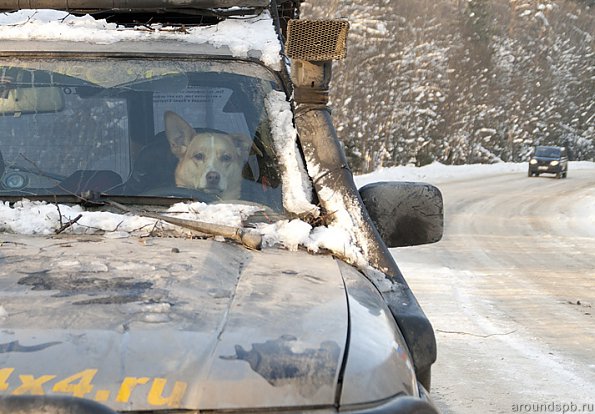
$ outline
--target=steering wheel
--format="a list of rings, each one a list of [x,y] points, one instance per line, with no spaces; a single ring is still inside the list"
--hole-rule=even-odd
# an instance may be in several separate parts
[[[180,198],[192,199],[198,201],[208,203],[215,202],[221,200],[216,195],[208,193],[204,191],[196,189],[172,186],[162,186],[142,192],[140,195],[144,196]]]
[[[1,155],[0,156],[0,178],[2,178],[2,187],[11,190],[19,190],[28,186],[29,182],[29,175],[33,175],[46,178],[60,182],[68,177],[61,175],[41,170],[42,169],[25,167],[17,165],[8,165],[3,162]]]

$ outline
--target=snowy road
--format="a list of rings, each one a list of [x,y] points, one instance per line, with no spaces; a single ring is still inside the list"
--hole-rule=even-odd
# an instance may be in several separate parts
[[[569,172],[568,178],[559,180],[549,176],[528,179],[525,170],[470,177],[426,179],[441,188],[445,204],[445,236],[438,244],[392,250],[401,269],[436,330],[439,357],[433,369],[432,394],[442,413],[565,412],[595,412],[595,221],[595,163],[594,166]]]

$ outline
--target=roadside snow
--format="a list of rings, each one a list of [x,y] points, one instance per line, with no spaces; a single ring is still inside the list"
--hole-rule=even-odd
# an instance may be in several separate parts
[[[526,163],[509,163],[462,165],[446,165],[437,162],[421,167],[406,166],[390,168],[383,168],[373,173],[359,176],[356,177],[356,184],[361,187],[369,183],[381,181],[410,181],[427,182],[431,184],[448,181],[467,178],[473,176],[477,177],[485,175],[490,175],[499,173],[516,172],[526,172],[527,168]]]
[[[426,182],[433,184],[448,181],[453,181],[467,178],[501,174],[502,173],[527,173],[527,163],[506,163],[484,164],[458,165],[446,165],[437,162],[421,167],[405,166],[389,168],[382,168],[370,174],[361,175],[355,177],[356,185],[360,187],[373,182],[386,181],[411,181]],[[569,171],[583,169],[595,169],[595,163],[586,161],[574,161],[569,163]]]
[[[358,188],[370,183],[382,181],[409,181],[424,182],[435,185],[446,182],[462,180],[506,173],[527,174],[527,163],[505,163],[462,165],[452,166],[434,163],[423,167],[406,166],[381,169],[373,173],[354,177]],[[586,194],[579,199],[575,200],[569,208],[575,211],[576,216],[585,218],[589,223],[593,223],[592,229],[595,235],[595,197]],[[569,176],[576,170],[592,170],[595,175],[595,163],[586,161],[571,161],[569,165]]]

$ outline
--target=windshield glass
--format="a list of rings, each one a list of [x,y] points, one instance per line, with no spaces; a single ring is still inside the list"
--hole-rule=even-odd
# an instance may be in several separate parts
[[[279,87],[273,74],[257,64],[231,61],[140,60],[108,59],[86,60],[64,59],[14,59],[0,59],[0,196],[74,194],[91,191],[109,195],[194,198],[201,201],[244,200],[265,204],[277,210],[282,210],[279,170],[264,103],[266,95]]]
[[[536,149],[535,156],[539,157],[552,158],[559,158],[560,156],[560,149],[555,147],[537,147]]]

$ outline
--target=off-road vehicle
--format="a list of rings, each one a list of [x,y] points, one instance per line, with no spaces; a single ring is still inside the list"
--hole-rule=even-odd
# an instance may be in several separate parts
[[[327,97],[333,60],[345,55],[348,21],[299,19],[299,0],[0,0],[0,413],[238,413],[242,412],[363,413],[436,413],[429,395],[431,367],[437,357],[434,332],[388,248],[435,242],[442,238],[442,199],[438,188],[422,183],[382,182],[357,189],[331,119]]]

